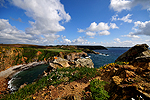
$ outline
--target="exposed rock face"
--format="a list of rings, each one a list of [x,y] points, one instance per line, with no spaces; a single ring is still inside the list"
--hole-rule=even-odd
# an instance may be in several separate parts
[[[128,51],[123,54],[116,59],[115,62],[119,61],[119,62],[123,61],[121,62],[131,62],[131,63],[135,60],[137,60],[141,58],[141,56],[144,61],[146,60],[144,59],[150,58],[150,50],[147,48],[150,47],[146,44],[137,45],[139,44],[136,45],[128,50]],[[150,61],[149,59],[148,61]]]
[[[131,48],[117,59],[116,61],[125,62],[130,62],[131,65],[120,65],[108,66],[106,69],[102,70],[102,79],[109,82],[110,84],[106,86],[106,90],[110,93],[111,93],[111,100],[116,100],[129,99],[134,98],[134,99],[142,97],[146,100],[150,99],[150,50],[148,50],[148,45],[144,44],[140,45],[135,45],[135,46]]]
[[[106,90],[111,94],[109,99],[112,100],[121,100],[134,98],[136,100],[137,96],[139,97],[141,96],[146,100],[150,99],[150,70],[148,68],[150,67],[144,68],[142,66],[138,67],[130,65],[111,65],[106,68],[102,70],[102,80],[109,82],[111,84],[106,85]]]

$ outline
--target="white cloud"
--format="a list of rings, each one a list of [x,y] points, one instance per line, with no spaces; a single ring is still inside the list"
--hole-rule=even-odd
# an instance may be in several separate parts
[[[91,36],[95,36],[97,34],[93,32],[86,32],[86,35]]]
[[[8,20],[2,19],[0,19],[0,43],[21,43],[36,44],[41,44],[45,45],[48,44],[53,43],[53,41],[57,39],[59,36],[60,35],[50,34],[43,34],[42,36],[38,35],[36,35],[28,34],[22,31],[17,29],[16,27],[11,25]]]
[[[121,20],[125,22],[131,23],[132,21],[133,20],[129,19],[132,15],[133,14],[129,14],[121,18],[118,18],[118,20]]]
[[[68,22],[71,18],[69,14],[65,12],[64,7],[60,2],[60,0],[12,0],[11,3],[12,4],[24,10],[25,10],[25,14],[29,17],[33,18],[35,20],[33,21],[29,21],[29,22],[31,25],[31,27],[26,28],[24,33],[23,31],[17,29],[16,27],[11,25],[8,20],[2,19],[0,19],[0,42],[3,43],[23,43],[42,44],[46,45],[49,44],[53,44],[55,40],[61,36],[55,34],[58,33],[56,32],[62,31],[66,28],[61,25],[61,24],[65,22]],[[22,22],[21,18],[15,19],[11,18],[14,20]],[[1,5],[2,5],[1,1],[0,4]]]
[[[61,36],[61,37],[63,41],[61,41],[61,44],[71,44],[71,40],[67,39],[66,36]]]
[[[58,43],[61,44],[65,45],[65,44],[69,45],[67,44],[71,45],[78,44],[89,44],[91,42],[89,42],[85,39],[83,38],[85,37],[78,37],[77,39],[71,40],[66,38],[66,36],[61,36],[62,41],[58,40]]]
[[[106,30],[101,32],[97,33],[100,35],[109,35],[110,33],[110,32]]]
[[[91,24],[87,29],[89,31],[98,31],[105,30],[109,30],[110,28],[108,25],[108,23],[101,22],[97,25],[98,24],[94,22],[92,23]]]
[[[79,38],[73,40],[72,43],[73,44],[88,44],[87,39],[86,41],[83,37],[79,37]]]
[[[121,42],[119,38],[115,38],[117,39],[114,39],[114,41],[119,42]]]
[[[129,10],[133,7],[137,6],[138,5],[142,5],[142,9],[146,9],[149,10],[150,9],[150,5],[148,4],[150,4],[150,0],[111,0],[110,2],[111,2],[110,4],[110,8],[114,10],[114,11],[121,12],[123,10]]]
[[[136,31],[132,34],[137,35],[146,35],[150,36],[150,21],[140,22],[142,21],[136,21],[138,22],[134,22],[134,27],[132,28]]]
[[[118,14],[116,14],[112,16],[112,20],[110,21],[116,21],[118,16]]]
[[[130,19],[129,19],[132,15],[133,14],[128,14],[125,16],[121,18],[116,18],[119,16],[117,14],[112,16],[112,21],[116,21],[119,20],[130,23],[133,21]]]
[[[145,40],[146,42],[150,42],[150,40]]]
[[[84,32],[86,32],[82,29],[78,29],[78,31],[79,33]]]
[[[120,28],[114,23],[110,23],[110,28],[115,29],[115,28],[118,29]]]
[[[133,38],[141,38],[138,36],[133,34],[135,33],[131,32],[127,35],[122,35],[122,37],[126,37]]]
[[[32,17],[35,21],[29,21],[32,27],[26,29],[26,33],[31,34],[52,34],[56,33],[65,29],[64,27],[59,24],[60,21],[67,22],[71,19],[70,15],[69,14],[65,12],[64,7],[60,2],[60,0],[12,0],[14,5],[20,8],[25,10],[26,11],[25,13],[28,17]]]
[[[96,22],[92,22],[89,27],[84,30],[82,29],[78,29],[78,32],[85,32],[86,35],[90,36],[90,38],[95,38],[93,36],[97,35],[95,34],[104,35],[108,35],[111,33],[107,30],[112,29],[118,29],[119,27],[114,23],[110,23],[110,25],[107,23],[101,22],[97,24]]]

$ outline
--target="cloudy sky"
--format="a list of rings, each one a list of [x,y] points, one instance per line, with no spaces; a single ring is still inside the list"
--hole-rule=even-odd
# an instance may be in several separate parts
[[[9,43],[13,44],[17,43],[26,44],[49,45],[67,44],[70,45],[78,44],[87,45],[102,45],[108,47],[115,46],[119,47],[128,46],[132,46],[136,44],[147,43],[150,47],[150,0],[0,0],[0,43]]]

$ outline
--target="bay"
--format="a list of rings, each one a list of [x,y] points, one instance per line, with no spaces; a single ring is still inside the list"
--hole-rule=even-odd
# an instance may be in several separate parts
[[[25,83],[27,84],[31,83],[36,79],[38,78],[39,74],[42,74],[44,70],[46,70],[48,66],[47,64],[41,64],[43,65],[38,65],[34,67],[20,72],[15,74],[16,75],[13,75],[12,79],[7,83],[9,84],[8,89],[9,87],[11,91],[15,91],[19,89],[19,87]]]
[[[93,50],[100,53],[101,54],[88,54],[92,60],[94,64],[94,68],[98,68],[106,64],[110,63],[114,63],[117,58],[128,50],[129,50],[129,47],[125,48],[120,48],[122,47],[116,48],[118,47],[112,48],[114,47],[110,48],[106,48],[109,50]]]

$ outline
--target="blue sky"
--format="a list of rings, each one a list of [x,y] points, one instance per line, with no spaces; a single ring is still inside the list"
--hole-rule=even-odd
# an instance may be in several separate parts
[[[8,43],[12,44],[19,43],[27,44],[48,45],[74,45],[78,44],[87,45],[102,45],[108,47],[116,46],[119,47],[134,46],[132,45],[145,43],[150,45],[150,0],[0,0],[0,43]]]

